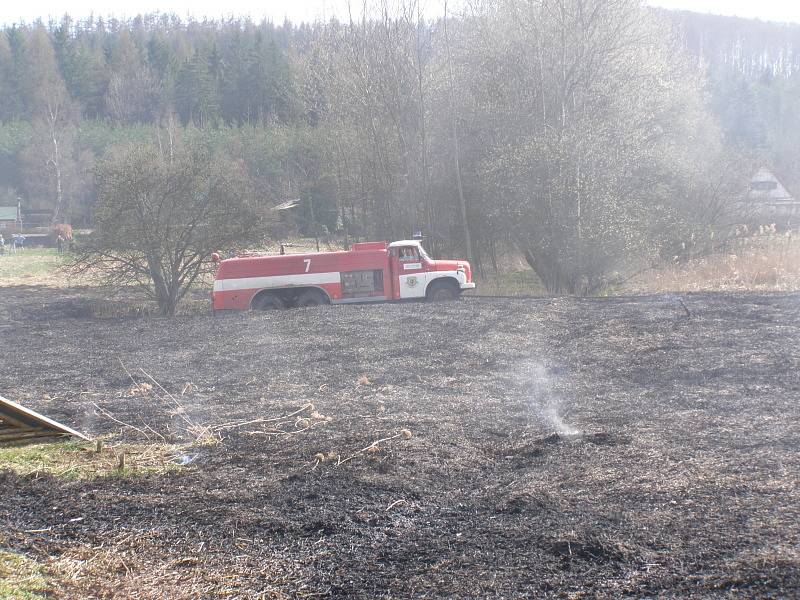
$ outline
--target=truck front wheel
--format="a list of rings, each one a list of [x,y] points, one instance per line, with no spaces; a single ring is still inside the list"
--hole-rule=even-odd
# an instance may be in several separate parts
[[[460,296],[460,289],[454,282],[446,281],[434,281],[430,286],[426,294],[427,301],[432,302],[441,302],[457,300]]]

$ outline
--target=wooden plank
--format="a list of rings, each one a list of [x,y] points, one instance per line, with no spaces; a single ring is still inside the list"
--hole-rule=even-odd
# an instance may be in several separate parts
[[[18,433],[16,436],[0,439],[0,445],[6,445],[13,444],[24,441],[33,441],[37,439],[51,439],[55,437],[63,437],[65,434],[57,435],[52,432],[44,431],[38,431],[36,432]]]
[[[68,427],[34,411],[26,408],[12,401],[0,396],[0,414],[5,422],[25,428],[40,428],[45,429],[79,438],[88,441],[89,438],[78,432]]]
[[[40,429],[21,428],[16,428],[11,430],[5,431],[0,431],[0,440],[22,434],[31,433],[37,433],[45,430]]]
[[[6,448],[10,446],[23,446],[26,444],[34,444],[58,442],[64,439],[64,435],[61,435],[53,433],[48,433],[46,431],[33,436],[9,440],[0,441],[0,448]]]
[[[2,400],[6,400],[0,395],[0,413],[2,416],[3,421],[9,424],[13,427],[25,427],[26,425],[25,423],[19,420],[15,419],[12,415],[7,413],[3,411],[4,406],[3,405]]]
[[[33,437],[38,436],[44,434],[52,435],[51,433],[42,431],[24,431],[20,430],[12,433],[6,434],[2,439],[3,441],[10,440],[19,439],[27,437]]]

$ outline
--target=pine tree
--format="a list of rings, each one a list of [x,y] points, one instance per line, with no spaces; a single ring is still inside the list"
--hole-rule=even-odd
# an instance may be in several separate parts
[[[184,125],[191,123],[198,126],[215,125],[219,116],[219,104],[214,80],[209,72],[208,61],[199,51],[195,51],[194,56],[183,65],[178,74],[175,90],[175,107],[181,120]]]

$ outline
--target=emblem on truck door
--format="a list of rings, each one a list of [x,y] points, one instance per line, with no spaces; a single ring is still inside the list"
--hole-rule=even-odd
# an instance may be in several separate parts
[[[406,279],[406,284],[407,282],[408,287],[412,288],[416,286],[418,282],[418,280],[416,276],[411,276]]]

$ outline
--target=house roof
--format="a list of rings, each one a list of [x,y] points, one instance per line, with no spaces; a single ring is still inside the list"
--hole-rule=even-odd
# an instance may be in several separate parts
[[[793,202],[794,198],[780,182],[772,172],[765,168],[761,168],[752,178],[750,184],[750,188],[747,196],[748,200],[757,201],[776,201]]]
[[[0,221],[7,221],[5,220],[14,221],[17,219],[17,206],[0,206]]]

